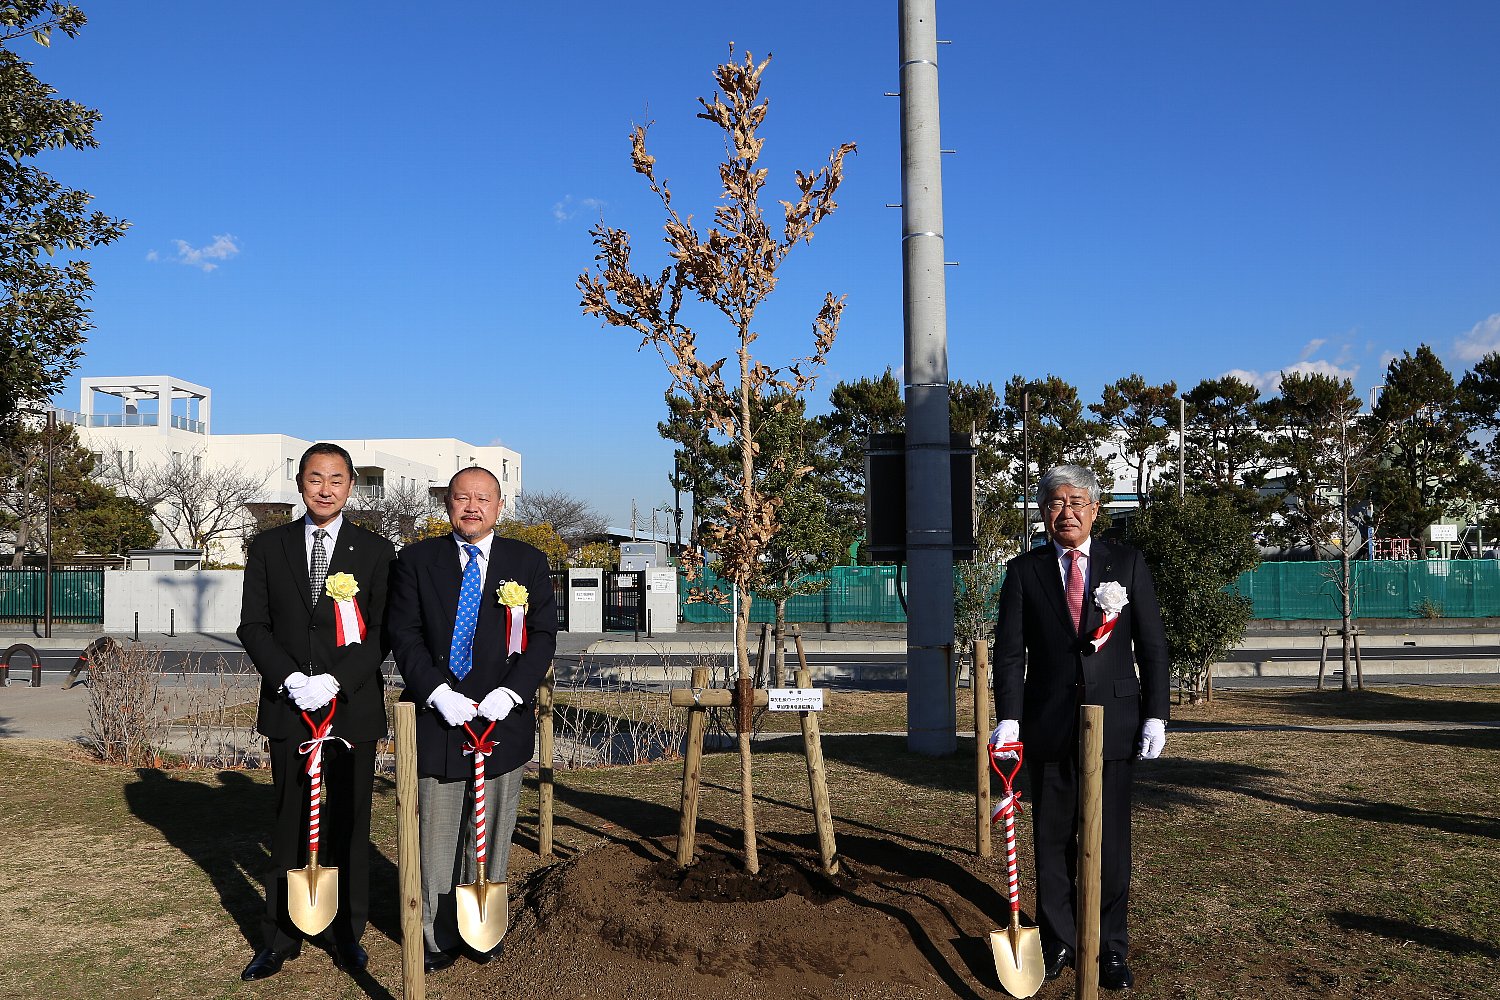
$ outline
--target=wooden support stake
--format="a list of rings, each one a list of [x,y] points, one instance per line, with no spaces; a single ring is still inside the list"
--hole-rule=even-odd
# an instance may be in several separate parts
[[[1321,630],[1322,634],[1322,642],[1319,667],[1317,689],[1320,691],[1324,689],[1324,683],[1326,667],[1329,630],[1325,627]]]
[[[733,707],[739,704],[738,696],[735,690],[723,688],[711,688],[701,689],[694,683],[691,690],[673,689],[669,694],[669,700],[672,707],[681,708],[720,708]],[[759,689],[754,692],[750,701],[753,708],[763,708],[769,706],[769,692],[765,689]]]
[[[988,739],[992,729],[989,714],[989,669],[987,640],[979,639],[975,641],[971,682],[974,704],[976,759],[976,852],[979,857],[987,858],[992,856],[991,832],[991,815],[992,809]]]
[[[677,855],[679,868],[692,865],[701,770],[705,722],[704,708],[692,704],[691,697],[694,692],[703,692],[709,681],[709,670],[705,667],[693,667],[690,677],[689,703],[692,707],[690,713],[684,760],[684,771]]]
[[[820,726],[816,712],[804,711],[799,713],[804,740],[810,790],[824,874],[835,875],[839,868],[836,842],[827,787],[826,770],[821,747]],[[797,686],[804,689],[812,687],[810,671],[804,668],[796,671],[795,677]]]
[[[753,875],[759,870],[754,811],[751,748],[751,721],[754,698],[754,684],[752,678],[740,677],[736,683],[736,718],[741,766],[741,787],[743,839],[746,870]]]
[[[543,859],[551,859],[554,855],[553,831],[555,754],[554,731],[555,671],[550,664],[545,678],[538,693],[539,726],[538,745],[539,767],[539,790],[538,853]]]
[[[809,665],[804,647],[799,625],[793,625],[792,634],[795,644],[798,660],[799,670],[808,671]]]
[[[769,679],[772,650],[771,624],[764,624],[760,632],[753,688],[760,688]]]
[[[1079,811],[1077,844],[1076,931],[1076,997],[1080,1000],[1097,1000],[1101,894],[1103,706],[1085,704],[1079,707]]]
[[[1353,630],[1353,646],[1358,690],[1363,691],[1362,659],[1360,650],[1359,637],[1362,633],[1362,630]]]
[[[419,841],[415,714],[415,706],[409,702],[397,702],[395,709],[395,732],[398,839],[398,871],[404,1000],[425,1000],[425,991],[421,880]]]

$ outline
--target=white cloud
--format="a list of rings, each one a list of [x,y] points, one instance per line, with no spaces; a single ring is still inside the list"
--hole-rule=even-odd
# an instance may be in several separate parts
[[[213,242],[202,247],[194,247],[185,240],[173,240],[177,248],[177,256],[171,259],[177,263],[198,268],[206,273],[217,269],[219,262],[230,260],[241,251],[233,235],[224,234],[214,236]],[[166,259],[154,249],[146,254],[147,261],[156,262]]]
[[[1325,338],[1316,338],[1309,341],[1303,349],[1299,357],[1299,362],[1307,360],[1319,351],[1327,341]]]
[[[1500,313],[1495,313],[1475,325],[1468,334],[1457,339],[1455,346],[1458,357],[1466,363],[1475,362],[1492,352],[1500,352]]]
[[[587,198],[575,201],[571,195],[567,195],[563,200],[555,203],[552,211],[556,221],[561,222],[569,221],[585,210],[592,212],[602,210],[607,203],[601,199]]]
[[[1222,375],[1237,378],[1257,388],[1264,394],[1274,394],[1279,392],[1281,380],[1286,374],[1319,374],[1339,379],[1348,379],[1352,381],[1358,373],[1358,366],[1350,367],[1342,367],[1332,362],[1321,360],[1309,360],[1305,359],[1276,371],[1263,372],[1239,369],[1228,370]]]

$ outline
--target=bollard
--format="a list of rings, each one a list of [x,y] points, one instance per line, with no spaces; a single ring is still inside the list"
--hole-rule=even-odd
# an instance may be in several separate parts
[[[175,637],[175,608],[169,610],[169,628],[168,637]]]
[[[653,638],[652,615],[652,610],[648,608],[646,611],[646,635],[648,639]]]
[[[132,640],[134,642],[139,642],[139,612],[134,612],[134,632]]]
[[[35,687],[41,687],[41,659],[34,647],[24,643],[16,643],[5,650],[0,656],[0,686],[8,686],[9,682],[10,660],[15,653],[23,653],[30,657],[32,662],[30,686]]]

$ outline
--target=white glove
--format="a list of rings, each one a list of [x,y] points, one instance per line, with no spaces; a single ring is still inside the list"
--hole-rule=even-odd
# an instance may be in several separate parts
[[[437,688],[428,699],[428,705],[438,712],[448,725],[457,727],[473,720],[477,712],[477,705],[466,696],[454,691],[445,683]]]
[[[291,697],[300,709],[309,712],[319,710],[332,701],[340,689],[339,681],[331,675],[320,674],[309,677],[304,685],[291,691]]]
[[[992,733],[990,739],[990,743],[997,746],[1009,743],[1019,742],[1019,720],[1002,720]],[[1014,756],[1013,751],[1009,754]]]
[[[1152,760],[1157,758],[1165,747],[1166,741],[1165,723],[1162,719],[1148,718],[1143,724],[1140,736],[1137,759],[1146,760]]]
[[[293,672],[287,676],[282,686],[282,691],[290,697],[291,693],[307,684],[310,678],[307,674],[300,672]]]
[[[511,710],[522,703],[522,699],[513,691],[505,687],[498,687],[492,691],[479,703],[478,714],[495,721],[500,721],[506,718]]]

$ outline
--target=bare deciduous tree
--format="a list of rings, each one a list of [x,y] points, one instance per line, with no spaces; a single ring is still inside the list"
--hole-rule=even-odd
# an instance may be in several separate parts
[[[260,499],[272,469],[256,474],[245,469],[243,463],[215,466],[204,463],[201,449],[178,453],[161,462],[139,462],[123,460],[119,449],[107,448],[97,476],[118,493],[151,509],[164,537],[180,548],[203,550],[206,562],[211,559],[211,546],[221,538],[241,534],[252,520],[245,506]]]
[[[399,548],[422,537],[421,530],[428,519],[440,513],[442,507],[432,497],[429,490],[413,481],[403,485],[385,487],[376,494],[367,494],[354,490],[346,507],[346,511],[351,520],[389,540]]]
[[[573,549],[609,532],[609,519],[586,501],[559,490],[549,491],[524,491],[516,497],[514,510],[509,513],[513,519],[528,525],[550,524],[554,531]]]
[[[759,202],[769,171],[759,164],[764,140],[757,135],[769,105],[759,99],[761,77],[770,59],[756,63],[748,52],[738,61],[732,58],[714,70],[718,93],[700,101],[699,117],[720,126],[726,136],[727,158],[719,167],[723,196],[714,211],[714,224],[705,237],[676,209],[665,181],[657,178],[654,157],[646,151],[646,125],[631,130],[632,163],[665,209],[665,240],[671,261],[656,277],[632,271],[630,233],[600,224],[591,229],[598,265],[578,278],[583,312],[613,326],[632,328],[660,353],[672,378],[671,390],[688,400],[688,411],[739,450],[741,473],[737,496],[726,499],[723,519],[705,538],[743,594],[735,627],[739,676],[750,677],[747,642],[752,587],[759,574],[759,554],[776,530],[779,498],[759,492],[754,470],[757,450],[752,401],[779,394],[785,406],[814,385],[816,368],[825,363],[836,333],[845,300],[827,292],[813,322],[813,353],[774,368],[752,357],[756,312],[776,286],[778,269],[796,243],[811,241],[815,227],[837,207],[833,196],[842,180],[844,158],[855,146],[845,142],[832,151],[827,165],[811,173],[795,172],[796,201],[780,201],[784,216],[779,235],[765,217]],[[724,316],[737,343],[738,381],[725,381],[727,355],[709,362],[700,357],[698,330],[686,322],[681,310],[689,295]]]

